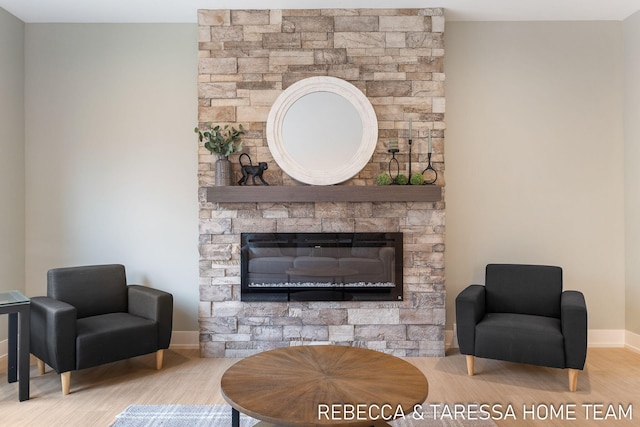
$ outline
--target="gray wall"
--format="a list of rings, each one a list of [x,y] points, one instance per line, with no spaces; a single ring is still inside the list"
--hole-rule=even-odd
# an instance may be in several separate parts
[[[484,281],[484,265],[491,261],[552,263],[564,266],[567,287],[584,290],[589,302],[591,329],[627,329],[640,334],[640,316],[635,306],[640,297],[640,269],[636,267],[640,246],[640,232],[633,221],[640,209],[637,166],[640,155],[638,57],[640,16],[636,15],[623,23],[446,23],[447,113],[447,249],[448,329],[453,323],[452,301],[467,283]],[[91,262],[125,262],[130,278],[176,294],[177,330],[197,330],[197,148],[191,131],[196,121],[197,29],[192,25],[26,25],[26,74],[21,61],[24,25],[0,9],[0,87],[12,89],[10,98],[0,97],[0,163],[3,204],[0,210],[2,288],[21,288],[26,270],[26,294],[37,295],[45,292],[44,273],[50,267]],[[21,97],[22,75],[26,75],[26,191],[22,190],[23,165],[23,118]]]
[[[563,266],[565,288],[583,290],[588,304],[590,329],[625,329],[624,176],[622,22],[450,23],[445,32],[447,53],[445,62],[447,109],[446,119],[447,212],[446,264],[448,326],[455,320],[454,299],[459,292],[470,283],[484,283],[484,266],[491,262],[546,264]]]
[[[24,105],[24,24],[12,15],[0,8],[0,199],[0,291],[16,289],[24,291],[25,250],[25,202]],[[7,337],[6,316],[0,316],[0,341]]]
[[[129,281],[168,291],[174,295],[174,331],[197,331],[198,292],[197,143],[193,130],[197,122],[197,27],[192,24],[70,24],[28,24],[26,32],[26,195],[27,200],[26,265],[27,292],[32,296],[46,292],[45,275],[47,270],[54,267],[114,262],[125,264]]]
[[[640,23],[640,11],[624,21],[625,99],[624,105],[625,111],[625,196],[626,204],[625,208],[626,260],[626,329],[640,335],[640,187]]]

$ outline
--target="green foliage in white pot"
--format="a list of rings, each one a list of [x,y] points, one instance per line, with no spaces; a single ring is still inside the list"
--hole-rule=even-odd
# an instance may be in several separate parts
[[[211,123],[207,123],[206,125],[210,129],[202,131],[197,127],[193,130],[199,135],[199,142],[205,141],[204,146],[207,149],[213,154],[226,157],[242,149],[241,136],[245,133],[242,124],[240,124],[238,129],[233,127],[229,128],[229,125],[225,125],[223,128],[219,125],[212,127]]]

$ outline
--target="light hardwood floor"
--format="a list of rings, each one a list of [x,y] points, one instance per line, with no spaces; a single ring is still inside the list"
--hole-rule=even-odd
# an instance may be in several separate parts
[[[502,414],[511,403],[517,419],[495,421],[499,427],[546,426],[607,427],[640,425],[640,355],[624,349],[589,349],[586,369],[579,375],[577,392],[568,392],[568,380],[566,371],[476,358],[476,376],[467,377],[465,358],[453,350],[445,358],[407,358],[426,374],[430,386],[428,403],[461,403],[468,409],[473,402],[502,405]],[[225,403],[219,392],[220,375],[237,359],[221,359],[199,358],[197,350],[169,350],[165,352],[164,368],[160,371],[155,370],[155,355],[149,355],[72,373],[71,394],[62,396],[59,375],[49,370],[40,377],[34,362],[31,368],[31,400],[23,402],[17,401],[17,386],[6,382],[6,360],[0,360],[0,426],[108,426],[114,421],[114,417],[130,404],[218,404]],[[575,421],[561,420],[524,420],[523,405],[551,405],[555,406],[575,404]],[[620,404],[625,410],[632,404],[634,420],[586,420],[583,404],[613,405],[617,409]]]

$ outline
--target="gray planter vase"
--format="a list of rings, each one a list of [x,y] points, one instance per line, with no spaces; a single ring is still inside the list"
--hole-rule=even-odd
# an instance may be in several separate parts
[[[226,156],[219,156],[215,163],[215,186],[231,186],[231,163]]]

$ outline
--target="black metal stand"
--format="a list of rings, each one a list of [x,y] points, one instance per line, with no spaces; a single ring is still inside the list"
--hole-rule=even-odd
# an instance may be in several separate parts
[[[30,378],[29,363],[29,342],[30,320],[30,305],[28,301],[14,304],[4,304],[0,305],[0,314],[9,314],[8,329],[8,344],[7,379],[9,383],[18,382],[18,401],[24,401],[29,399],[29,382]]]
[[[240,415],[239,411],[232,407],[232,427],[239,427],[240,423]]]
[[[408,177],[407,184],[411,184],[410,183],[412,172],[412,140],[410,137],[408,140],[409,149],[409,153],[408,162],[409,160],[408,169]]]
[[[427,171],[430,177],[425,177],[425,184],[433,184],[436,182],[438,175],[436,170],[432,167],[431,160],[432,153],[428,152],[428,163],[427,167],[421,172],[424,176]]]
[[[390,159],[388,166],[389,175],[395,183],[395,180],[398,176],[400,172],[400,168],[398,160],[395,158],[395,154],[400,151],[398,150],[400,149],[388,149],[388,152],[392,154],[392,159]],[[391,173],[392,167],[392,163],[395,162],[396,169],[396,173],[395,176]]]

